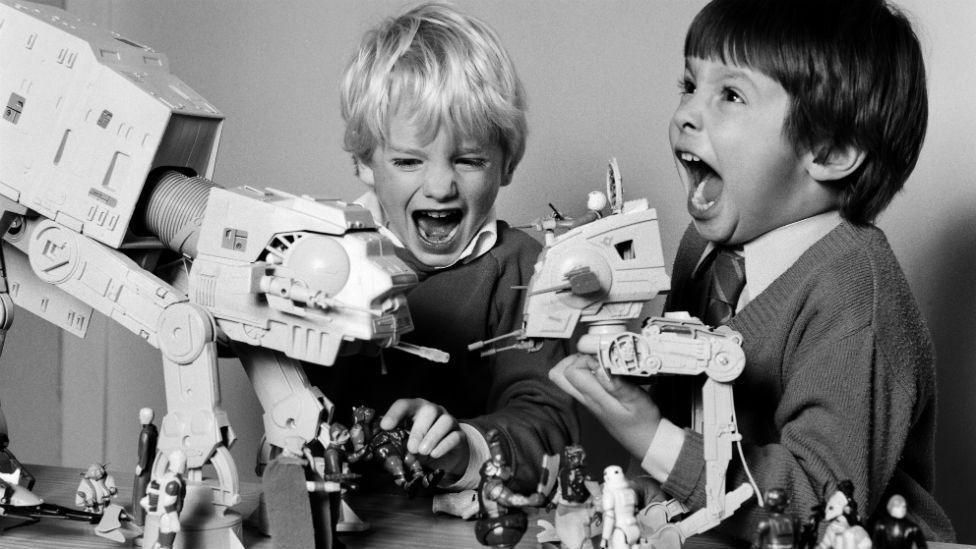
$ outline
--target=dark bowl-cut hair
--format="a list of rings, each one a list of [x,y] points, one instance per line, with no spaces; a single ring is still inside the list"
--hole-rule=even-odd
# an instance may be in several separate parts
[[[925,134],[928,114],[925,71],[920,44],[906,16],[883,0],[713,0],[696,16],[686,36],[684,56],[718,60],[758,70],[781,84],[792,99],[783,129],[798,151],[813,151],[821,161],[833,149],[851,146],[866,153],[861,167],[836,184],[840,186],[841,215],[858,225],[873,222],[904,184],[916,164]]]

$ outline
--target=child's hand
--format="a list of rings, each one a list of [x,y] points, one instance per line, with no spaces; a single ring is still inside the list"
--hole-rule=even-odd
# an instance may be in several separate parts
[[[456,419],[443,407],[423,399],[399,399],[392,404],[381,420],[380,427],[386,430],[392,429],[408,418],[413,421],[407,443],[407,450],[419,456],[429,457],[436,466],[449,472],[464,471],[467,465],[468,453],[467,439],[459,427]]]
[[[609,376],[591,355],[575,354],[566,357],[550,370],[549,377],[559,387],[591,411],[613,437],[619,441],[630,454],[639,459],[644,456],[656,431],[660,418],[660,411],[647,393],[639,387],[616,377]]]

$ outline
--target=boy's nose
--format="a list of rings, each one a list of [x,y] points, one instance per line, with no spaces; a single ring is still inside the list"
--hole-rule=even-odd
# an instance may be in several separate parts
[[[701,128],[701,112],[700,107],[694,98],[690,97],[681,102],[673,115],[672,122],[679,130],[696,130]]]
[[[457,193],[457,188],[455,178],[455,174],[453,170],[438,170],[430,172],[424,183],[423,190],[425,196],[432,199],[441,201],[453,198]]]

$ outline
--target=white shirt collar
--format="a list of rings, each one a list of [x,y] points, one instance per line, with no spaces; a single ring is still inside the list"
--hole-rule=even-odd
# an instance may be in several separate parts
[[[796,262],[802,254],[841,223],[842,219],[838,211],[834,210],[813,216],[772,230],[743,245],[742,254],[745,260],[746,283],[737,305],[737,311],[763,291]],[[698,264],[716,247],[709,241]]]
[[[459,263],[473,260],[483,255],[492,249],[496,244],[498,235],[497,222],[497,215],[492,207],[484,224],[462,251],[456,260],[450,264],[436,269],[449,268]],[[403,248],[402,242],[392,231],[387,228],[387,222],[382,207],[374,191],[368,191],[354,201],[368,210],[372,215],[382,235],[388,238],[398,247]]]

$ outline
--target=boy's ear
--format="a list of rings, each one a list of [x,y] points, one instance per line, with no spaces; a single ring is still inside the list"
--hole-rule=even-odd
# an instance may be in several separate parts
[[[502,176],[501,186],[504,187],[511,183],[512,178],[514,173],[515,167],[512,163],[507,161],[506,163],[504,172]]]
[[[374,185],[374,173],[371,167],[358,156],[354,156],[353,158],[355,165],[355,172],[358,178],[364,183],[371,186]]]
[[[834,146],[828,149],[807,152],[806,169],[813,179],[820,182],[841,180],[857,170],[865,159],[865,152],[851,145],[844,146]]]

